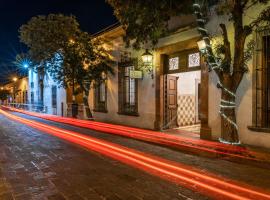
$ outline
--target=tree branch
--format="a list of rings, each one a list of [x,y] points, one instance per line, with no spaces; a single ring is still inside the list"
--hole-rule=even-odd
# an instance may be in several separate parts
[[[248,25],[251,30],[258,26],[259,25],[264,22],[270,22],[270,6],[267,7],[267,8],[262,11],[259,15],[257,19],[254,20]]]
[[[231,63],[231,54],[230,43],[228,39],[228,35],[226,25],[224,24],[220,24],[220,26],[222,30],[223,39],[224,47],[224,53],[225,57],[224,60],[226,63],[226,64],[230,65]]]

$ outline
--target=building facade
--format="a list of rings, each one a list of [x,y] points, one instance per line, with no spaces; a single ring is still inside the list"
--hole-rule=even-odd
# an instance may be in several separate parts
[[[67,103],[66,90],[63,88],[58,86],[56,82],[52,80],[52,78],[46,72],[44,76],[43,76],[36,72],[32,69],[30,68],[28,71],[28,84],[29,90],[28,94],[29,104],[31,105],[32,109],[36,109],[46,113],[61,116],[67,116]]]
[[[89,102],[94,112],[94,116],[95,120],[149,129],[162,130],[191,126],[195,126],[199,127],[199,133],[201,138],[217,140],[220,136],[221,132],[221,119],[219,113],[219,107],[221,95],[221,91],[216,87],[218,80],[214,72],[209,72],[207,67],[198,49],[197,43],[201,38],[196,29],[196,26],[188,25],[179,28],[168,36],[160,39],[154,50],[152,52],[154,56],[153,63],[153,78],[141,68],[140,61],[140,56],[146,50],[136,51],[130,48],[126,48],[122,38],[125,34],[121,27],[116,27],[106,30],[98,35],[105,38],[112,47],[112,54],[116,60],[115,69],[115,76],[109,75],[107,80],[100,86],[92,91],[89,97]],[[270,148],[270,107],[269,100],[270,95],[268,71],[270,70],[269,58],[270,58],[269,44],[270,40],[270,26],[258,27],[258,29],[248,40],[255,39],[256,46],[252,60],[248,64],[249,72],[245,74],[236,94],[236,101],[237,107],[236,112],[239,129],[239,135],[241,143]],[[227,18],[211,15],[207,28],[218,40],[220,36],[217,28],[221,22],[227,22]],[[134,70],[138,70],[143,71],[143,78],[132,78],[131,75]],[[233,30],[229,24],[228,34],[231,39],[233,36]],[[246,16],[244,20],[246,24],[251,18]],[[257,16],[258,12],[252,12],[253,18]],[[259,7],[255,10],[260,11],[264,7]]]

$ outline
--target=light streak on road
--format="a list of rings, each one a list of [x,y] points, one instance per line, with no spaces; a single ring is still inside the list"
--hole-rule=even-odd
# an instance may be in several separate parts
[[[255,158],[257,157],[256,153],[246,149],[242,147],[229,145],[203,140],[189,139],[184,137],[176,136],[171,135],[160,132],[142,129],[110,124],[100,122],[90,121],[83,120],[57,116],[53,115],[43,114],[20,110],[15,108],[2,106],[4,108],[13,111],[22,113],[36,117],[52,121],[89,129],[106,133],[119,135],[132,138],[150,142],[156,143],[189,151],[197,154],[198,152],[201,153],[206,152],[206,153],[215,157],[218,155],[223,156],[222,158],[229,159],[233,159],[236,161],[241,161],[241,159],[249,161],[256,163],[262,162],[262,160]]]
[[[80,134],[72,131],[66,130],[35,121],[22,118],[4,111],[0,109],[0,113],[11,119],[27,125],[37,129],[68,141],[72,143],[80,145],[92,151],[94,151],[134,167],[172,182],[216,199],[234,199],[241,200],[247,199],[266,200],[270,200],[270,194],[269,192],[230,180],[219,177],[209,173],[203,172],[190,166],[185,165],[164,159],[144,153],[109,142]]]

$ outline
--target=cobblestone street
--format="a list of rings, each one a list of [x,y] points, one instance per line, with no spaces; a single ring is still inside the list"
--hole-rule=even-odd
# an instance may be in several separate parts
[[[0,122],[0,200],[19,199],[23,199],[27,200],[34,199],[46,199],[53,200],[72,199],[76,200],[85,199],[97,200],[102,199],[114,200],[159,199],[166,199],[170,200],[175,199],[208,199],[198,194],[165,181],[102,156],[85,150],[80,147],[67,143],[47,134],[44,134],[26,126],[9,120],[1,115]]]
[[[53,199],[57,200],[66,199],[88,199],[129,200],[176,199],[208,199],[202,195],[143,172],[93,152],[86,150],[79,146],[69,143],[47,134],[36,130],[27,126],[10,120],[0,114],[0,173],[1,177],[0,181],[0,199]],[[18,113],[12,113],[21,117],[78,132],[144,152],[174,161],[196,167],[203,171],[211,172],[227,178],[265,189],[269,189],[270,181],[270,170],[234,163],[228,161],[201,157],[184,153],[168,148],[127,138],[97,132],[85,129],[48,121]]]

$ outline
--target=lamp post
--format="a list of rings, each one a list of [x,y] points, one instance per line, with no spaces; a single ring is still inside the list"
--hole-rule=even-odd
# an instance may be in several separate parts
[[[17,77],[13,77],[12,79],[14,83],[13,90],[13,103],[15,104],[16,103],[16,83],[18,79]],[[15,106],[14,104],[14,108]]]

